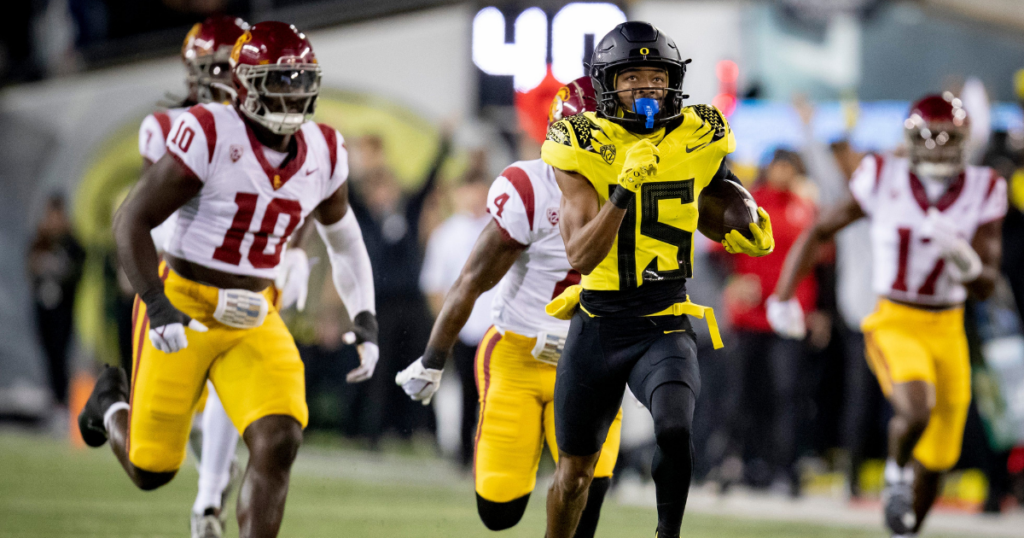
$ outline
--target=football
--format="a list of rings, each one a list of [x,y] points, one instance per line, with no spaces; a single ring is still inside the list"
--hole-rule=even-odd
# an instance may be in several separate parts
[[[759,217],[757,211],[757,204],[751,195],[741,184],[728,180],[712,181],[708,186],[703,189],[698,198],[698,205],[699,217],[697,227],[702,234],[716,242],[721,242],[729,231],[738,230],[749,239],[754,239],[749,228],[750,223],[759,223]]]

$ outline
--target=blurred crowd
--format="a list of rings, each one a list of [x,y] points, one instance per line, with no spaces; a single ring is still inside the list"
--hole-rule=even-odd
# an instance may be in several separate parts
[[[719,245],[700,237],[697,241],[694,279],[688,285],[692,300],[718,309],[727,349],[715,352],[705,335],[698,330],[703,388],[696,412],[697,480],[713,482],[724,492],[737,485],[797,496],[804,494],[809,465],[845,474],[849,495],[861,495],[864,461],[884,458],[887,421],[891,413],[865,361],[860,322],[875,307],[869,271],[871,250],[865,221],[845,229],[795,294],[808,315],[808,336],[802,341],[785,339],[773,333],[766,319],[765,300],[775,287],[787,252],[820,210],[848,197],[846,184],[865,154],[846,140],[818,140],[813,131],[814,105],[797,98],[793,103],[804,127],[804,141],[797,147],[775,148],[743,179],[754,197],[772,216],[777,251],[768,258],[727,257]],[[346,384],[344,375],[359,363],[356,351],[342,341],[348,317],[328,278],[314,276],[310,282],[311,306],[300,316],[293,312],[289,319],[305,362],[312,429],[337,432],[378,450],[389,439],[432,438],[447,421],[460,439],[452,455],[467,469],[471,465],[477,402],[473,363],[476,347],[490,324],[489,294],[481,298],[457,345],[445,385],[457,389],[455,411],[412,403],[394,383],[395,374],[422,354],[435,316],[469,254],[476,237],[487,223],[486,200],[492,169],[484,149],[461,156],[462,166],[446,167],[453,150],[451,131],[442,129],[433,161],[412,188],[399,180],[391,166],[383,137],[371,134],[347,141],[351,156],[350,197],[374,270],[381,354],[374,378],[363,384]],[[82,272],[83,249],[73,237],[62,199],[51,198],[28,257],[42,344],[48,359],[55,401],[67,406],[68,353],[75,289]],[[975,160],[993,167],[1010,181],[1011,204],[1004,231],[1005,291],[994,300],[1020,324],[1018,313],[1024,302],[1024,179],[1024,139],[1020,133],[993,132]],[[984,509],[996,512],[1004,502],[1024,502],[1024,449],[992,441],[976,397],[971,410],[960,468],[982,469],[990,485]],[[631,438],[627,424],[620,463],[623,473],[645,473],[646,451],[653,450],[653,435],[640,433]],[[992,304],[970,304],[968,320],[976,366],[984,367],[979,345],[993,331]],[[525,140],[516,153],[528,158],[538,147]],[[130,290],[122,289],[120,313],[130,302]],[[122,339],[122,356],[131,346]]]

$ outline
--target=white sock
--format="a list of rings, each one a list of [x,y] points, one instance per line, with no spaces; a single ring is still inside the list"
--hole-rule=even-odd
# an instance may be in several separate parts
[[[902,467],[898,465],[894,458],[889,458],[886,462],[884,473],[884,478],[887,483],[912,483],[914,480],[914,471],[913,466],[909,465]]]
[[[230,480],[230,468],[235,455],[239,434],[227,415],[219,398],[211,383],[209,387],[209,393],[202,419],[203,436],[201,462],[199,468],[198,493],[193,508],[194,513],[200,514],[209,508],[221,509],[221,497]]]
[[[109,407],[104,414],[103,425],[107,432],[111,431],[112,418],[115,413],[122,410],[129,410],[131,406],[126,402],[116,402]]]

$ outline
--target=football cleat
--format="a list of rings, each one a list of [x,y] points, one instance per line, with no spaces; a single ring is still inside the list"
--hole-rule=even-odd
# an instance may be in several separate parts
[[[219,517],[214,509],[212,508],[206,510],[203,514],[192,513],[191,518],[191,538],[222,538],[223,534],[223,525]]]
[[[913,531],[916,524],[916,517],[913,506],[913,491],[911,482],[887,482],[882,494],[885,521],[886,525],[894,536],[913,536]]]
[[[229,473],[229,480],[221,495],[221,504],[220,512],[218,516],[220,520],[222,529],[226,526],[226,521],[228,513],[228,501],[231,494],[240,483],[244,473],[244,469],[242,469],[236,456],[231,463]]]
[[[84,442],[91,447],[100,447],[107,441],[107,433],[104,423],[104,415],[110,406],[118,402],[127,402],[129,398],[129,384],[124,368],[107,366],[99,376],[90,396],[78,417],[79,428]]]

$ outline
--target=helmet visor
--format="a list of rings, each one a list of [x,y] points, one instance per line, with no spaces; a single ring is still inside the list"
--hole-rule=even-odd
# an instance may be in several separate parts
[[[262,94],[268,96],[294,97],[315,95],[319,93],[321,76],[319,66],[312,65],[308,66],[289,67],[277,67],[267,70],[262,85]]]

